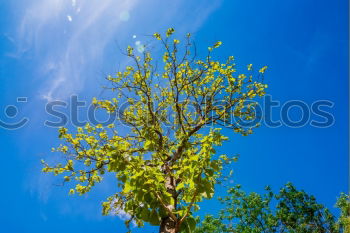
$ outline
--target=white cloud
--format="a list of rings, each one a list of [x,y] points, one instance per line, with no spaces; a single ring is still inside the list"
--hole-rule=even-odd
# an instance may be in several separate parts
[[[19,27],[19,51],[31,50],[37,58],[39,68],[55,65],[48,73],[41,73],[42,85],[39,90],[40,95],[48,99],[65,98],[82,90],[87,79],[97,73],[108,59],[104,56],[107,46],[117,38],[119,42],[128,41],[135,31],[140,31],[148,33],[171,26],[193,31],[201,25],[212,11],[219,6],[221,0],[210,1],[206,0],[200,2],[196,1],[180,0],[169,3],[159,0],[142,1],[138,0],[130,0],[126,1],[118,0],[65,1],[59,0],[32,0],[29,4]]]
[[[117,17],[113,17],[111,13],[111,9],[117,12],[123,9],[131,9],[137,0],[125,1],[117,1],[109,0],[99,1],[95,0],[82,2],[79,6],[81,10],[79,16],[75,16],[73,22],[73,15],[67,14],[70,13],[74,14],[70,5],[59,0],[41,1],[34,1],[33,6],[28,9],[22,21],[19,31],[19,40],[22,47],[29,47],[34,50],[35,56],[42,56],[38,60],[40,69],[50,71],[41,73],[44,84],[40,87],[39,94],[49,100],[59,98],[66,98],[72,93],[80,91],[84,87],[84,83],[86,75],[84,71],[98,60],[100,62],[105,46],[113,37],[121,22]],[[46,69],[41,68],[51,66],[55,64],[54,68]],[[69,27],[64,19],[64,18],[68,19]]]

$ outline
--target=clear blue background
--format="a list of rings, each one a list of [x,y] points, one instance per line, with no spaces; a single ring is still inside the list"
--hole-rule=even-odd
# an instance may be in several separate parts
[[[219,1],[108,1],[45,1],[34,0],[28,1],[0,1],[0,96],[0,119],[5,122],[14,122],[29,116],[30,122],[21,129],[11,131],[0,128],[0,162],[1,166],[0,219],[1,232],[7,233],[74,232],[126,232],[123,222],[117,217],[102,217],[100,203],[117,189],[112,177],[107,177],[106,181],[85,197],[67,196],[67,187],[55,187],[56,179],[41,174],[40,158],[55,162],[49,148],[58,144],[57,129],[44,127],[44,121],[51,118],[45,112],[45,103],[52,98],[65,99],[72,94],[79,94],[80,99],[90,100],[92,96],[100,96],[104,75],[114,71],[125,63],[118,50],[118,44],[124,46],[137,40],[146,40],[143,36],[173,26],[181,33],[192,31],[199,48],[204,48],[218,40],[223,41],[223,46],[218,51],[217,57],[234,55],[241,68],[252,62],[255,66],[269,65],[265,80],[269,85],[268,93],[282,103],[293,99],[302,100],[309,105],[321,98],[336,103],[330,111],[335,119],[335,124],[327,128],[315,128],[309,125],[299,128],[280,127],[276,128],[261,127],[252,135],[246,138],[228,132],[231,139],[220,151],[230,154],[240,154],[240,160],[235,166],[234,184],[241,183],[246,191],[260,191],[268,184],[277,189],[290,180],[298,187],[316,196],[319,201],[337,213],[333,207],[338,195],[348,190],[349,95],[348,64],[348,1],[296,0],[279,1],[275,0],[259,1],[255,0]],[[203,203],[201,213],[215,213],[219,206],[215,199]],[[3,111],[9,105],[17,105],[20,114],[10,120]],[[148,227],[134,232],[157,232],[157,228]],[[28,103],[16,103],[17,97],[28,97]],[[279,119],[278,108],[273,115],[275,120]],[[294,112],[293,117],[298,120],[298,112]],[[217,195],[224,195],[222,189]]]

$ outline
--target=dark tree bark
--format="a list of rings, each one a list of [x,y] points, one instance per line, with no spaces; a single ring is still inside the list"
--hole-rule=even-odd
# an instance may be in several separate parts
[[[175,211],[177,202],[176,187],[176,182],[172,176],[171,177],[171,172],[167,164],[163,167],[163,172],[168,175],[165,182],[165,186],[167,190],[167,192],[171,194],[174,202],[174,205],[170,204],[169,203],[165,204],[167,209],[171,211]],[[159,233],[178,233],[178,226],[175,215],[171,217],[169,214],[169,216],[162,218],[159,230]]]
[[[178,231],[176,229],[176,224],[174,220],[170,217],[166,217],[162,219],[160,226],[159,233],[177,233]]]

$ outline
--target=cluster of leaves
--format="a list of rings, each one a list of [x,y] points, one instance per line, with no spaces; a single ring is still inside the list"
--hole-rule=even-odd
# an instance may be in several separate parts
[[[342,212],[338,222],[330,211],[322,205],[316,202],[316,198],[306,193],[307,192],[297,190],[290,182],[281,189],[279,193],[274,194],[268,186],[266,189],[268,193],[262,194],[253,193],[247,194],[241,190],[239,185],[233,188],[229,189],[227,197],[220,199],[223,204],[225,204],[225,208],[221,210],[218,218],[209,215],[200,223],[195,232],[198,233],[206,233],[210,232],[217,233],[230,232],[257,233],[266,232],[270,233],[274,232],[317,233],[349,232],[349,215],[350,217],[349,209],[350,207],[349,196],[342,194],[338,200],[337,205]]]
[[[115,98],[101,100],[93,99],[93,104],[98,108],[114,113],[123,107],[123,111],[119,114],[124,126],[117,129],[115,125],[104,126],[100,125],[94,126],[88,124],[83,128],[78,128],[76,134],[70,134],[66,128],[60,128],[60,138],[66,142],[56,149],[65,155],[67,160],[66,164],[49,165],[44,161],[44,172],[52,172],[56,175],[64,173],[64,181],[75,181],[75,187],[69,193],[86,194],[96,183],[101,182],[106,172],[115,173],[120,190],[103,203],[103,214],[117,213],[121,209],[132,217],[127,222],[133,221],[140,227],[146,222],[159,226],[165,218],[175,223],[177,231],[181,229],[192,231],[196,224],[192,213],[200,207],[196,204],[204,198],[212,198],[216,182],[225,163],[230,163],[232,159],[225,155],[214,156],[216,147],[221,145],[228,138],[220,133],[220,128],[206,126],[223,126],[243,135],[251,134],[254,127],[246,128],[240,125],[240,121],[253,119],[256,117],[254,109],[256,102],[246,101],[265,94],[266,85],[253,79],[253,73],[257,74],[257,80],[261,79],[267,67],[263,67],[255,73],[251,65],[247,65],[249,74],[236,74],[234,58],[230,57],[223,63],[212,58],[211,53],[223,43],[218,42],[208,49],[208,55],[202,60],[197,58],[194,46],[188,33],[181,48],[179,39],[171,39],[174,29],[169,28],[164,36],[156,33],[152,36],[164,47],[163,68],[155,63],[147,46],[141,54],[136,54],[130,45],[124,54],[129,57],[132,64],[114,75],[108,76],[111,86],[109,87]],[[232,121],[232,116],[237,118]]]

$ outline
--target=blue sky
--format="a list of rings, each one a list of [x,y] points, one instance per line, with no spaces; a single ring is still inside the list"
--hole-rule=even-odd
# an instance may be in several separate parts
[[[59,143],[57,139],[57,129],[44,126],[44,121],[50,117],[45,112],[45,104],[52,99],[66,100],[73,94],[78,94],[80,99],[89,100],[94,96],[102,96],[100,86],[104,85],[104,75],[112,73],[126,62],[117,47],[146,41],[145,36],[157,31],[161,32],[170,26],[175,27],[179,35],[189,32],[193,34],[199,48],[205,48],[218,40],[224,41],[217,53],[217,57],[234,55],[239,66],[252,63],[258,66],[269,65],[265,80],[269,85],[268,92],[274,100],[279,100],[282,104],[290,100],[302,100],[308,105],[319,100],[329,100],[335,105],[327,110],[334,116],[335,124],[326,128],[317,128],[307,124],[299,129],[283,126],[277,128],[261,127],[252,135],[244,137],[227,132],[231,140],[219,150],[228,154],[240,154],[240,159],[234,168],[233,183],[241,183],[246,191],[259,191],[268,184],[277,189],[288,181],[316,196],[320,202],[332,208],[339,193],[348,191],[349,94],[348,67],[348,3],[344,0],[333,2],[318,0],[269,0],[265,1],[247,0],[206,0],[202,1],[186,0],[165,1],[155,0],[144,1],[98,0],[85,1],[79,0],[17,0],[13,1],[0,1],[0,71],[1,85],[0,118],[3,122],[16,123],[26,116],[30,121],[20,129],[11,131],[0,128],[1,180],[0,204],[2,208],[0,215],[1,231],[6,233],[75,232],[126,232],[120,217],[102,217],[100,202],[115,192],[114,182],[110,177],[87,196],[67,196],[67,187],[55,187],[56,180],[40,173],[40,158],[56,161],[49,149]],[[201,213],[214,213],[218,207],[216,200],[203,203]],[[12,118],[7,117],[3,111],[10,105],[16,105],[19,114]],[[149,227],[134,232],[157,232],[156,228]],[[16,103],[17,97],[28,97],[27,103]],[[273,113],[274,120],[279,119],[278,107]],[[292,118],[298,119],[298,111],[291,111]]]

